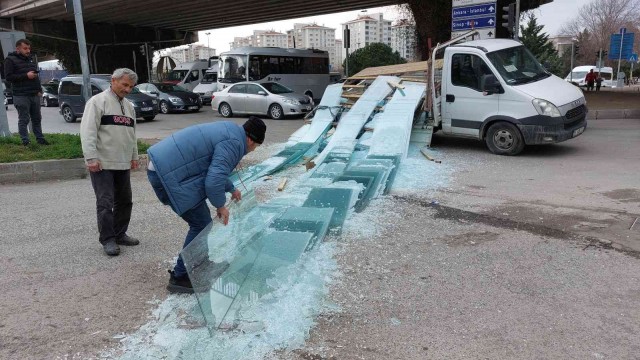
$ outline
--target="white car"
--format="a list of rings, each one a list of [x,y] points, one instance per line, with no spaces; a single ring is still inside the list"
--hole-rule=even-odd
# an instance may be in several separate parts
[[[279,83],[271,82],[260,83],[254,82],[240,82],[217,92],[213,92],[211,106],[214,111],[218,111],[223,117],[230,117],[236,114],[268,115],[272,118],[277,120],[282,119],[286,116],[303,115],[311,111],[314,105],[312,100],[306,95],[294,93],[294,91]]]

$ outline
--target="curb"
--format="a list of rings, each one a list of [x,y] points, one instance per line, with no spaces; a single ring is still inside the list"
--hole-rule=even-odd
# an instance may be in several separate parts
[[[0,163],[0,184],[33,183],[45,181],[58,180],[83,179],[88,177],[88,174],[83,157],[76,159],[48,160],[8,163]],[[139,168],[133,171],[142,171],[146,170],[148,161],[147,155],[140,155]]]
[[[640,109],[613,109],[611,110],[590,110],[587,115],[587,120],[612,119],[640,119]]]

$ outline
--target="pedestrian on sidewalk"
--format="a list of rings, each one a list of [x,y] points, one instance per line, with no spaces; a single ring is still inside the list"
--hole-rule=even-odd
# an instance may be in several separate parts
[[[206,200],[208,199],[216,209],[217,216],[226,226],[229,220],[229,212],[225,205],[227,192],[231,193],[231,200],[241,201],[241,192],[235,188],[229,177],[231,173],[245,155],[254,150],[265,140],[266,126],[262,120],[252,116],[241,126],[229,121],[202,124],[191,126],[179,131],[157,143],[148,149],[149,162],[147,176],[158,198],[163,204],[168,206],[190,226],[184,241],[183,250],[208,225],[213,221]],[[170,275],[168,290],[173,293],[193,293],[193,287],[189,278],[181,255],[179,255],[173,271],[169,271]],[[222,265],[213,263],[205,266],[213,267],[219,276],[225,269]]]
[[[36,138],[37,143],[44,145],[49,145],[42,132],[40,100],[42,93],[41,83],[38,74],[38,68],[31,55],[31,43],[25,39],[21,39],[16,42],[16,51],[9,54],[5,60],[4,67],[4,72],[6,80],[12,84],[13,94],[13,102],[18,114],[18,129],[24,147],[30,144],[28,128],[29,121],[32,123],[33,132]]]
[[[593,91],[596,78],[596,74],[594,72],[592,68],[587,74],[585,78],[585,80],[587,83],[587,90],[589,91]]]
[[[136,116],[134,106],[125,99],[137,82],[138,77],[134,71],[126,68],[115,69],[112,75],[110,88],[90,98],[86,103],[80,131],[83,153],[87,167],[90,172],[91,182],[96,196],[97,216],[99,240],[108,256],[117,256],[120,252],[119,245],[136,246],[140,241],[126,234],[132,213],[132,196],[129,170],[138,168],[138,154],[136,132]]]

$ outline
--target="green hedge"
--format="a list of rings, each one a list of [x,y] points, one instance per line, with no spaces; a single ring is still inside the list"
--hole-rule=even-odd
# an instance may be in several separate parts
[[[51,144],[47,146],[38,144],[32,134],[31,137],[31,143],[27,146],[23,146],[20,138],[17,134],[11,137],[0,137],[0,163],[7,163],[25,161],[83,158],[80,136],[71,134],[45,134],[45,138]],[[150,145],[138,140],[138,149],[140,154],[145,154]]]

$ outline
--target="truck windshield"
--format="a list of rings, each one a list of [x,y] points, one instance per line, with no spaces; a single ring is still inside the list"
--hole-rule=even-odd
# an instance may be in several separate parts
[[[223,83],[233,83],[247,80],[246,79],[246,70],[247,66],[246,61],[247,55],[227,55],[221,57],[222,65],[222,71],[220,72],[220,76],[219,81]]]
[[[512,85],[519,85],[534,82],[551,76],[529,51],[523,46],[519,46],[488,53],[487,56],[507,84]]]
[[[173,70],[166,76],[168,77],[164,80],[171,81],[182,81],[186,76],[189,71],[190,70]]]

